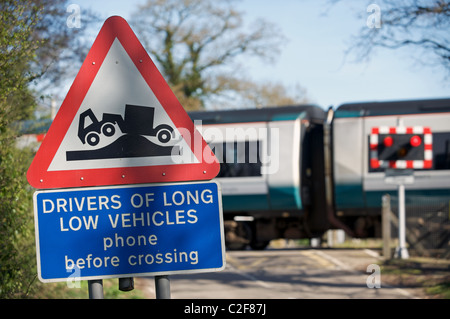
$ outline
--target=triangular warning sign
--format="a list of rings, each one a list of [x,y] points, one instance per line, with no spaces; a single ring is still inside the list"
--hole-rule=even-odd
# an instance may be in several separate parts
[[[91,186],[166,182],[205,180],[214,178],[219,172],[220,164],[207,144],[202,137],[128,24],[122,17],[114,16],[106,20],[71,87],[35,157],[27,173],[28,182],[34,187],[40,189]]]

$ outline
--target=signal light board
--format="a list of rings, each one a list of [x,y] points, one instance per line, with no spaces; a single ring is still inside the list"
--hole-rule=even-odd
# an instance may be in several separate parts
[[[370,165],[372,169],[384,168],[403,169],[428,169],[432,168],[432,133],[429,127],[416,126],[410,127],[395,127],[382,126],[378,127],[373,127],[370,136]]]

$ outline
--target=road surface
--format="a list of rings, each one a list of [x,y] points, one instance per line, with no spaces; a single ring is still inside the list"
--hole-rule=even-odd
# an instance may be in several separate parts
[[[243,251],[226,251],[227,266],[222,272],[170,276],[170,284],[171,298],[176,299],[274,299],[404,299],[418,298],[409,291],[390,286],[382,282],[382,275],[377,265],[382,263],[373,251],[362,249],[273,249],[260,251],[247,250]],[[155,298],[154,277],[136,278],[136,289],[141,289],[148,298]]]

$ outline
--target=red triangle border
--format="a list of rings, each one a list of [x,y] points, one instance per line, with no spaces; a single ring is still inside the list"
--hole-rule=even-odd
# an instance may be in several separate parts
[[[133,184],[188,181],[209,180],[218,175],[220,164],[186,112],[181,105],[127,22],[119,16],[112,16],[106,20],[92,46],[38,151],[27,173],[27,178],[31,186],[41,189]],[[191,135],[182,137],[188,141],[194,141],[190,145],[194,154],[200,163],[116,168],[87,169],[60,171],[47,171],[83,101],[111,46],[116,38],[117,38],[177,128],[184,128],[181,133]],[[194,144],[201,139],[201,149]]]

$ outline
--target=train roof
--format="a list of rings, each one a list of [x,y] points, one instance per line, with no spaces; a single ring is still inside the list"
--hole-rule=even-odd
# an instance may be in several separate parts
[[[335,113],[335,117],[340,118],[352,117],[373,116],[389,115],[408,114],[435,113],[450,112],[450,99],[425,99],[423,100],[410,100],[398,101],[376,102],[354,103],[343,104],[336,109]]]
[[[244,122],[255,122],[289,120],[295,119],[302,115],[311,121],[316,121],[323,122],[326,113],[323,109],[316,105],[294,105],[292,106],[266,107],[260,108],[213,111],[193,111],[188,113],[192,120],[201,120],[203,124],[229,123]]]

